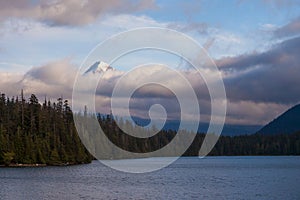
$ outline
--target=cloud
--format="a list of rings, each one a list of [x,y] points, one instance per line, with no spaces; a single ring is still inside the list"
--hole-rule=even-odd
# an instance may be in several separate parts
[[[297,71],[290,71],[287,75],[285,70],[291,70],[287,68],[275,70],[267,67],[263,67],[256,73],[250,72],[237,76],[229,76],[224,79],[226,86],[229,99],[228,110],[228,114],[226,122],[232,124],[263,124],[269,121],[293,104],[288,101],[281,101],[283,97],[293,100],[292,93],[299,101],[299,92],[295,93],[299,84]],[[32,68],[24,74],[10,73],[0,73],[0,90],[10,96],[16,96],[23,88],[27,97],[34,92],[41,101],[46,96],[49,98],[56,99],[62,95],[71,101],[73,85],[78,68],[73,64],[69,58],[59,60],[51,62],[44,65]],[[135,92],[130,101],[130,110],[132,115],[140,117],[147,117],[150,106],[158,103],[162,105],[167,111],[169,119],[179,119],[180,113],[178,102],[173,93],[160,86],[154,85],[146,85]],[[96,108],[103,113],[110,113],[110,99],[113,88],[124,72],[116,70],[105,73],[96,94]],[[188,79],[195,90],[198,97],[201,114],[201,122],[208,122],[210,118],[211,107],[210,100],[206,86],[201,77],[191,71],[182,71],[182,74]],[[155,77],[161,80],[165,80],[169,84],[178,89],[178,92],[183,94],[186,92],[180,81],[175,77],[158,70],[150,70],[150,75],[147,70],[142,72]],[[143,78],[141,74],[136,74],[128,83],[123,85],[124,88],[129,87],[133,84],[137,84]],[[184,115],[186,119],[193,119],[192,111]],[[287,82],[289,79],[296,81],[293,88]],[[126,102],[122,96],[117,96],[118,100]],[[272,99],[265,102],[265,98]],[[290,87],[284,88],[287,84]],[[95,74],[90,74],[90,76],[95,76]],[[253,86],[257,83],[257,87]],[[192,105],[191,109],[195,109]]]
[[[277,38],[287,37],[299,35],[300,33],[300,15],[299,17],[293,20],[287,24],[275,30],[274,31],[274,36]]]
[[[65,59],[54,61],[38,67],[34,67],[31,69],[24,75],[22,80],[18,84],[23,88],[26,93],[35,93],[38,97],[42,97],[47,96],[47,97],[56,98],[62,96],[67,99],[71,100],[74,81],[77,73],[77,67],[70,62],[72,61],[68,58]]]
[[[75,62],[79,65],[92,49],[99,43],[115,34],[134,28],[149,26],[163,27],[166,25],[157,21],[152,18],[145,16],[137,16],[125,14],[121,14],[119,15],[109,15],[104,17],[93,24],[93,26],[77,27],[61,26],[51,27],[41,22],[24,20],[14,20],[6,21],[0,29],[0,34],[2,37],[0,48],[4,48],[5,52],[0,52],[0,61],[19,63],[30,66],[39,66],[47,62],[71,55]]]
[[[5,72],[0,72],[0,91],[1,93],[5,93],[8,96],[13,97],[11,96],[16,96],[18,92],[16,91],[21,91],[21,89],[17,83],[19,81],[22,79],[23,75],[21,74]]]
[[[72,89],[74,81],[75,76],[77,72],[77,68],[71,63],[69,58],[48,63],[44,65],[38,67],[34,67],[24,74],[20,73],[12,72],[0,72],[0,91],[1,91],[9,96],[14,96],[18,94],[18,91],[24,90],[25,95],[29,95],[33,93],[37,95],[40,99],[46,96],[50,98],[56,98],[62,95],[66,98],[71,99],[72,93]]]
[[[27,72],[24,77],[24,79],[32,79],[40,81],[50,85],[66,85],[70,83],[74,82],[74,79],[77,72],[76,67],[70,63],[70,59],[66,57],[66,59],[59,60],[57,61],[51,62],[45,65],[37,67],[34,67]]]
[[[161,85],[167,86],[176,90],[178,96],[179,95],[188,97],[188,92],[185,84],[179,81],[183,78],[174,75],[174,71],[166,71],[162,66],[158,65],[153,65],[138,71],[134,71],[130,73],[130,75],[123,78],[122,87],[126,88],[135,88],[136,85],[140,85],[142,86],[144,82],[155,83],[155,82],[160,84],[151,84],[146,87],[142,87],[137,90],[135,94],[135,98],[161,98],[170,99],[174,97],[174,91],[168,90]],[[113,71],[107,71],[103,76],[99,85],[97,89],[97,95],[105,96],[108,97],[112,96],[113,89],[125,72],[117,70]],[[180,71],[180,74],[187,79],[189,83],[195,91],[197,95],[203,99],[209,100],[210,99],[207,88],[204,81],[201,76],[196,70],[186,70],[188,69]],[[95,76],[93,73],[88,76]]]
[[[264,24],[261,24],[260,27],[261,30],[267,32],[271,32],[275,30],[276,29],[278,29],[278,26],[274,24],[268,23]]]
[[[278,115],[290,106],[300,101],[300,81],[299,77],[300,71],[300,59],[298,55],[300,46],[300,36],[277,44],[273,46],[268,50],[263,52],[254,52],[231,57],[226,57],[216,60],[216,62],[224,76],[224,82],[229,102],[227,123],[236,124],[264,124]],[[72,63],[70,58],[66,58],[38,66],[33,67],[23,75],[15,73],[0,73],[0,91],[4,92],[10,96],[15,96],[23,88],[27,95],[34,93],[38,95],[39,99],[43,99],[45,95],[54,99],[62,95],[66,98],[71,99],[72,92],[75,76],[78,70],[77,66]],[[141,117],[147,115],[149,106],[155,102],[159,102],[167,108],[172,119],[178,118],[179,111],[171,108],[176,108],[176,102],[173,94],[162,88],[151,86],[139,89],[135,94],[132,100],[132,114]],[[116,83],[125,72],[116,70],[114,71],[108,71],[104,76],[96,94],[97,108],[104,112],[109,112],[110,98],[113,89]],[[206,86],[200,76],[184,67],[182,74],[189,80],[198,97],[201,113],[201,118],[205,121],[209,121],[210,107],[210,100]],[[157,69],[150,69],[142,72],[145,74],[138,74],[122,86],[129,87],[133,84],[137,84],[141,81],[143,76],[153,76],[160,80],[165,80],[174,87],[178,89],[179,93],[185,94],[185,89],[175,77],[167,72]],[[191,119],[191,115],[186,117]]]
[[[50,25],[57,26],[67,25],[70,26],[80,26],[92,23],[97,19],[105,14],[110,13],[125,13],[155,8],[156,6],[154,1],[140,0],[139,1],[133,0],[112,0],[108,1],[104,0],[53,0],[49,1],[45,0],[35,1],[25,0],[21,1],[17,0],[5,1],[1,0],[0,3],[0,19],[5,20],[11,18],[25,18],[32,19],[40,21],[45,22]]]
[[[188,23],[169,23],[167,26],[167,28],[174,29],[178,31],[187,32],[194,31],[200,34],[208,34],[208,31],[209,27],[207,23],[199,22],[192,22]]]
[[[207,50],[209,50],[212,45],[213,47],[213,43],[214,44],[216,39],[214,38],[211,38],[207,39],[207,41],[203,44],[203,48]]]
[[[51,99],[55,99],[61,96],[71,101],[73,87],[78,68],[72,64],[69,58],[58,60],[39,66],[33,67],[27,72],[24,75],[20,74],[16,77],[16,73],[0,73],[0,86],[1,84],[0,90],[10,96],[14,96],[18,94],[18,91],[24,90],[26,96],[28,96],[32,93],[36,94],[40,100],[43,100],[45,96]],[[154,104],[161,104],[166,108],[169,119],[179,119],[180,113],[177,100],[172,92],[161,86],[151,84],[143,86],[136,91],[134,93],[131,99],[130,108],[132,115],[142,117],[147,117],[148,115],[149,107]],[[165,84],[176,88],[177,92],[184,96],[186,92],[186,89],[178,79],[178,77],[170,76],[170,73],[164,73],[159,66],[154,66],[148,70],[144,70],[140,73],[135,74],[123,85],[124,89],[137,85],[144,79],[151,80],[151,77],[161,81]],[[102,78],[96,93],[96,108],[103,113],[108,113],[110,110],[111,95],[116,83],[125,72],[117,70],[112,71],[107,71]],[[206,116],[210,111],[210,104],[205,102],[209,99],[207,94],[205,99],[204,94],[200,94],[201,91],[197,91],[201,102],[201,112]],[[196,85],[197,80],[200,76],[190,72],[182,72],[184,76],[190,80],[192,85]],[[189,119],[193,119],[194,108],[191,107],[185,117]],[[97,78],[97,74],[92,73],[87,75],[90,78]],[[117,100],[126,102],[122,96],[116,96]],[[201,86],[205,86],[204,82]]]
[[[268,51],[260,53],[256,52],[250,54],[246,54],[234,57],[226,57],[216,61],[217,64],[224,74],[224,80],[228,97],[231,101],[247,101],[284,104],[294,104],[300,102],[300,89],[298,86],[300,82],[299,76],[300,72],[300,60],[299,56],[300,48],[300,37],[296,38],[293,38],[276,45]]]
[[[254,52],[233,57],[224,57],[220,59],[215,61],[219,68],[226,70],[233,70],[238,71],[242,70],[259,65],[278,65],[278,64],[282,65],[289,61],[293,61],[293,59],[297,59],[297,56],[299,51],[300,37],[296,38],[290,39],[275,45],[267,51],[263,52]]]
[[[110,27],[114,27],[123,30],[127,30],[140,27],[154,26],[155,27],[166,27],[167,25],[167,23],[161,22],[159,22],[150,17],[144,15],[138,16],[131,15],[125,14],[120,14],[118,15],[106,17],[104,20],[102,20],[100,25]]]
[[[226,119],[226,123],[231,124],[237,124],[258,125],[264,125],[266,124],[285,111],[293,105],[288,104],[266,103],[262,102],[256,103],[258,102],[248,101],[241,101],[235,102],[229,101],[227,107],[228,111]]]

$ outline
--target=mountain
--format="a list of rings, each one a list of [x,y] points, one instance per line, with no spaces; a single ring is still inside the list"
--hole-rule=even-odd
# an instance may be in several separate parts
[[[276,134],[290,134],[300,131],[300,104],[291,108],[281,115],[265,126],[256,133],[263,134],[273,135]]]
[[[229,124],[225,124],[222,131],[222,135],[225,136],[231,136],[248,135],[252,134],[256,132],[262,128],[262,126],[258,125],[239,125]],[[179,127],[180,121],[178,120],[167,120],[163,128],[163,130],[170,130],[177,131]],[[138,124],[142,126],[146,126],[150,123],[150,119],[145,119],[133,116],[132,119]],[[206,133],[208,129],[209,125],[209,123],[201,122],[199,125],[198,129],[198,133]],[[191,124],[192,127],[192,122],[188,122],[187,124]]]
[[[91,72],[94,74],[97,73],[101,73],[105,72],[109,70],[115,70],[110,66],[108,66],[110,65],[102,61],[98,61],[94,63],[84,74],[87,74]]]

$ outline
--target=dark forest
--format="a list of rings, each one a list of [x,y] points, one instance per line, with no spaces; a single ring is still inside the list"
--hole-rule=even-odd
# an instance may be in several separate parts
[[[86,150],[77,133],[74,123],[73,114],[68,101],[60,97],[54,102],[45,99],[42,104],[33,93],[27,101],[21,92],[20,97],[12,98],[5,97],[5,94],[1,94],[0,99],[0,165],[29,164],[58,165],[65,165],[89,163],[93,160],[93,156]],[[300,155],[300,131],[293,134],[283,134],[271,135],[257,134],[229,137],[231,136],[221,136],[214,148],[209,155],[212,156],[234,156],[257,155]],[[168,144],[176,135],[176,131],[172,130],[162,130],[155,136],[149,139],[140,139],[128,136],[119,129],[113,118],[109,115],[101,115],[99,113],[97,118],[102,128],[112,142],[123,149],[129,151],[138,153],[154,151]],[[184,156],[197,156],[205,134],[197,133],[193,143],[184,154]],[[135,126],[132,123],[127,126]]]

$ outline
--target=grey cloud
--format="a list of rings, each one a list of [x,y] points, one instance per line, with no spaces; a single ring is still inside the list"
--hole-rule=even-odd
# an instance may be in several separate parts
[[[78,26],[89,24],[95,21],[99,17],[105,14],[110,13],[120,13],[137,11],[147,9],[151,9],[156,7],[155,2],[153,1],[141,0],[137,1],[127,0],[112,0],[108,1],[104,0],[61,0],[51,1],[43,0],[37,1],[23,0],[25,1],[11,0],[12,1],[0,0],[0,19],[5,20],[13,17],[18,18],[27,18],[41,21],[46,23],[50,25],[59,26],[63,25]]]
[[[159,104],[163,106],[165,108],[166,112],[168,115],[168,119],[180,119],[180,107],[178,102],[176,98],[169,99],[159,98],[138,98],[138,99],[133,97],[130,101],[130,103],[129,107],[132,115],[135,116],[143,118],[147,118],[149,113],[150,107],[155,104]]]
[[[236,124],[262,124],[272,119],[282,111],[291,105],[283,104],[277,103],[262,103],[266,97],[271,98],[272,101],[277,100],[274,95],[277,95],[279,100],[285,91],[287,99],[291,99],[289,88],[275,88],[282,84],[287,85],[286,81],[289,79],[296,81],[297,71],[291,71],[287,74],[279,70],[272,71],[267,67],[262,67],[257,75],[253,72],[232,78],[225,78],[225,82],[228,96],[230,100],[228,110],[227,123]],[[34,92],[41,100],[46,96],[54,99],[63,95],[64,98],[71,100],[72,90],[75,75],[77,72],[77,68],[71,64],[69,59],[62,59],[39,67],[35,67],[30,70],[22,77],[21,75],[17,77],[13,74],[9,75],[0,73],[0,91],[4,92],[10,96],[14,96],[23,88],[27,96]],[[130,102],[130,108],[132,116],[147,117],[150,105],[160,103],[167,111],[169,119],[179,119],[180,113],[179,105],[174,95],[166,93],[166,90],[156,88],[152,91],[152,87],[145,87],[135,92]],[[110,113],[110,96],[115,83],[120,78],[120,72],[114,71],[115,74],[108,75],[98,89],[96,97],[97,106],[97,112]],[[191,72],[185,74],[193,86],[198,96],[201,115],[201,122],[208,122],[210,118],[211,107],[210,100],[207,96],[207,87],[205,91],[205,84],[200,81]],[[294,91],[295,99],[300,94]],[[295,87],[291,89],[297,90],[297,83],[294,83]],[[164,77],[172,78],[167,73]],[[257,84],[260,87],[253,87]],[[175,87],[181,87],[179,84]],[[175,80],[174,84],[178,84]],[[122,96],[119,100],[122,101]],[[278,75],[281,74],[283,78]]]
[[[136,98],[140,99],[147,98],[158,98],[171,99],[174,97],[174,93],[170,90],[164,87],[157,84],[149,84],[139,88],[134,94]],[[194,71],[181,71],[181,74],[188,80],[195,92],[199,99],[211,100],[210,98],[207,87],[202,77],[198,72]],[[108,77],[102,79],[97,88],[97,94],[102,96],[111,97],[114,88],[116,84],[119,79],[123,74],[118,71],[110,71],[104,75]],[[187,90],[183,84],[179,82],[177,78],[172,76],[167,72],[161,71],[152,74],[149,72],[147,79],[151,80],[151,77],[156,77],[160,76],[160,80],[166,80],[170,82],[168,84],[172,83],[173,85],[181,95],[185,96]],[[141,75],[135,74],[131,79],[124,83],[123,87],[132,87],[132,85],[139,85],[139,80],[135,79]]]
[[[226,123],[229,124],[241,124],[264,125],[271,121],[272,120],[277,116],[278,116],[292,106],[292,105],[281,104],[271,103],[258,103],[250,101],[245,101],[233,102],[229,101],[228,104],[228,108],[227,106],[228,111],[226,119]]]
[[[215,61],[218,67],[223,70],[234,71],[239,71],[259,65],[270,65],[274,66],[287,64],[287,62],[293,62],[298,58],[300,47],[300,36],[283,42],[274,46],[268,51],[260,53],[258,52],[254,52],[249,54],[245,54],[234,57],[225,57]]]
[[[141,87],[135,91],[131,97],[130,104],[130,110],[132,115],[144,118],[148,118],[148,112],[151,105],[158,104],[162,105],[166,110],[168,114],[168,119],[180,119],[180,110],[178,101],[174,93],[169,89],[159,85],[155,84],[149,84]],[[201,80],[201,76],[196,73],[190,72],[182,71],[182,73],[190,82],[198,98],[201,116],[206,116],[210,114],[211,110],[210,99],[206,85]],[[113,89],[116,83],[120,76],[110,76],[110,79],[103,79],[100,83],[97,89],[97,96],[101,96],[103,98],[98,101],[102,105],[104,104],[99,101],[104,101],[106,106],[110,109],[110,104],[106,102],[106,98],[111,98]],[[162,80],[168,80],[174,84],[175,84],[178,91],[181,95],[186,92],[186,88],[182,88],[176,77],[171,77],[170,74],[163,72]],[[118,100],[121,103],[123,99],[123,96],[117,96]],[[131,84],[140,84],[136,81],[127,81]],[[97,107],[101,110],[110,110],[105,108]],[[126,82],[122,87],[129,87]],[[191,105],[191,109],[193,110],[196,105]],[[124,99],[124,105],[126,102]]]
[[[41,66],[35,67],[29,70],[26,74],[17,76],[13,73],[9,74],[5,73],[0,73],[0,90],[10,96],[16,96],[23,88],[27,97],[32,93],[36,94],[40,100],[43,100],[45,96],[56,99],[62,95],[71,101],[72,95],[72,91],[75,78],[78,69],[71,63],[71,60],[66,58],[61,60],[54,61]],[[180,115],[180,111],[178,101],[174,94],[170,90],[156,85],[151,84],[142,87],[135,91],[130,101],[130,110],[133,116],[148,117],[148,112],[151,105],[157,104],[161,104],[167,111],[169,119],[179,119]],[[96,96],[97,110],[104,113],[110,113],[110,100],[111,94],[116,83],[124,72],[116,71],[109,71],[104,74],[98,87]],[[170,77],[170,74],[160,73],[162,79],[170,80],[179,90],[179,92],[185,92],[181,86],[182,84],[177,81],[176,77]],[[210,103],[199,94],[199,99],[201,107],[201,113],[206,114],[210,111]],[[184,75],[191,78],[189,78],[193,85],[196,84],[196,78],[193,73],[187,73]],[[120,96],[118,101],[123,101],[122,96]],[[95,77],[98,74],[91,74],[88,75]],[[132,80],[129,84],[136,84]],[[125,84],[124,87],[129,86]]]
[[[300,81],[299,77],[300,71],[300,59],[299,55],[300,49],[300,37],[285,41],[277,45],[271,50],[261,53],[256,53],[234,57],[229,57],[216,61],[222,71],[225,71],[225,76],[224,80],[226,88],[227,94],[230,100],[235,101],[270,102],[284,104],[294,104],[300,102]]]
[[[298,35],[300,34],[300,17],[297,18],[293,20],[289,23],[279,28],[274,31],[274,36],[278,38],[285,37],[293,36]]]
[[[211,47],[211,45],[212,47],[216,39],[214,38],[210,38],[208,39],[207,40],[203,45],[203,48],[207,50],[209,50]]]
[[[300,71],[300,58],[298,54],[300,46],[300,37],[285,41],[273,47],[269,51],[225,58],[217,61],[221,70],[225,73],[224,80],[227,94],[230,104],[228,111],[228,115],[227,122],[235,124],[253,124],[264,123],[275,117],[278,113],[278,111],[282,111],[291,105],[300,101],[300,81],[299,77]],[[77,69],[73,64],[72,66],[70,59],[63,59],[33,68],[22,77],[15,77],[2,74],[0,82],[0,90],[12,96],[23,87],[26,93],[36,93],[40,99],[46,95],[53,98],[56,98],[62,95],[66,98],[70,99],[72,94],[72,89]],[[149,106],[159,102],[167,108],[171,118],[178,117],[178,110],[172,108],[176,108],[176,102],[173,95],[160,88],[144,87],[136,92],[131,105],[133,115],[142,116],[147,114]],[[191,71],[185,71],[184,75],[190,82],[197,94],[201,113],[205,120],[209,120],[210,108],[210,100],[206,86],[201,77],[196,75]],[[97,91],[96,99],[100,109],[110,106],[110,97],[115,84],[119,79],[122,74],[122,72],[116,70],[106,74]],[[167,73],[159,73],[162,80],[168,80],[178,88],[180,92],[185,92],[176,78]],[[135,81],[129,81],[129,84],[135,84]],[[107,114],[110,109],[105,109]],[[274,109],[271,113],[268,109]]]
[[[200,34],[207,34],[209,26],[205,23],[199,22],[190,22],[185,24],[175,23],[169,23],[167,26],[168,28],[173,29],[184,32],[195,31],[199,33]]]

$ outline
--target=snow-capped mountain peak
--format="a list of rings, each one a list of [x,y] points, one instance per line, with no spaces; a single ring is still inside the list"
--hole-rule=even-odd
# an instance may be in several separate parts
[[[84,74],[90,73],[91,72],[95,74],[96,73],[103,73],[110,70],[115,70],[110,66],[108,66],[110,65],[102,61],[98,61],[94,63]]]

